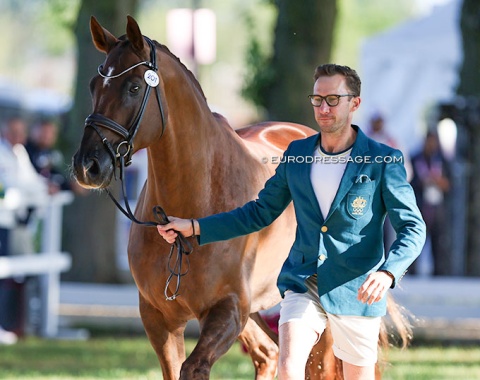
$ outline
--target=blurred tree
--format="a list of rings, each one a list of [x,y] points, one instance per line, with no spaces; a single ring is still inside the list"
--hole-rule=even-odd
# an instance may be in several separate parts
[[[332,50],[333,36],[337,11],[336,0],[306,0],[299,2],[284,0],[276,0],[275,4],[278,9],[278,17],[275,29],[274,52],[271,58],[263,56],[257,40],[252,39],[247,56],[247,64],[251,70],[243,89],[243,95],[260,106],[265,108],[268,114],[267,119],[297,122],[315,126],[311,108],[306,95],[312,91],[314,69],[321,63],[329,62]]]
[[[65,275],[65,279],[77,281],[114,282],[118,280],[115,252],[116,212],[114,205],[105,194],[91,192],[88,196],[77,197],[72,205],[66,208],[64,226],[64,248],[72,254],[73,268]],[[94,15],[107,29],[117,36],[125,34],[126,18],[128,14],[135,15],[138,4],[138,0],[82,0],[79,11],[75,31],[78,51],[77,58],[77,75],[74,99],[74,106],[70,112],[65,135],[66,157],[72,157],[81,140],[83,133],[84,120],[92,111],[89,90],[89,81],[96,74],[98,65],[104,61],[104,55],[98,52],[92,43],[89,28],[90,15]]]
[[[468,192],[467,217],[467,230],[466,275],[480,276],[480,236],[478,232],[480,228],[480,177],[477,173],[480,173],[480,74],[480,4],[479,0],[463,0],[460,23],[462,33],[464,58],[460,73],[460,81],[457,91],[458,95],[465,98],[467,107],[462,113],[464,117],[464,125],[467,129],[468,137],[467,153],[469,164]]]
[[[415,15],[415,0],[370,0],[366,2],[362,0],[321,0],[314,2],[289,2],[270,0],[257,0],[254,13],[246,19],[247,29],[249,33],[249,45],[246,53],[244,82],[241,95],[267,114],[260,117],[299,121],[315,127],[311,109],[304,101],[305,94],[310,92],[313,86],[311,74],[317,65],[328,61],[348,65],[360,71],[359,63],[360,47],[364,38],[380,32],[410,18]],[[259,4],[264,9],[266,4],[270,5],[278,20],[275,32],[275,52],[276,56],[272,58],[270,38],[265,38],[265,24],[269,25],[269,20],[258,19]],[[275,92],[292,86],[292,92]]]

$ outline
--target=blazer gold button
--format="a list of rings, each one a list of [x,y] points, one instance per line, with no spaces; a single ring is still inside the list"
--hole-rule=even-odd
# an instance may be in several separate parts
[[[322,226],[321,228],[321,232],[327,232],[328,231],[328,227],[326,226]]]
[[[326,256],[323,254],[321,254],[319,258],[321,261],[325,261],[326,260]]]

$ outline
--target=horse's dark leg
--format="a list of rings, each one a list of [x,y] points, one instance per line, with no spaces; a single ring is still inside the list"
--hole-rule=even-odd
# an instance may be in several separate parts
[[[164,380],[175,380],[179,379],[181,365],[185,359],[184,336],[184,332],[185,324],[175,327],[166,325],[164,317],[158,310],[154,308],[140,296],[140,312],[143,324],[149,340],[157,355],[161,366]]]
[[[244,329],[240,335],[239,339],[247,349],[255,366],[256,380],[273,380],[276,374],[278,358],[278,337],[270,330],[268,326],[258,313],[254,313],[249,319]]]
[[[205,380],[209,379],[210,371],[215,361],[228,351],[240,333],[246,320],[241,320],[242,315],[248,318],[248,311],[241,311],[240,302],[237,295],[232,295],[219,301],[208,310],[199,319],[201,330],[199,339],[195,348],[182,366],[180,376],[180,380]]]

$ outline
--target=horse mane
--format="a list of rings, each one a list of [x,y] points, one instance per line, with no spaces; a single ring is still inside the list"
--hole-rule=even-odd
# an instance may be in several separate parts
[[[155,40],[153,40],[156,46],[157,47],[176,61],[180,66],[187,74],[201,94],[205,101],[207,100],[202,88],[200,84],[195,76],[185,65],[176,55],[171,52],[167,46],[162,44]]]

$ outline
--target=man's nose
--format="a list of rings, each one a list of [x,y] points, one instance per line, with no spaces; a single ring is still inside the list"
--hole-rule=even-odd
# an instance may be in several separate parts
[[[320,106],[318,107],[317,107],[321,113],[326,113],[330,112],[330,107],[327,103],[325,99],[324,98]]]

